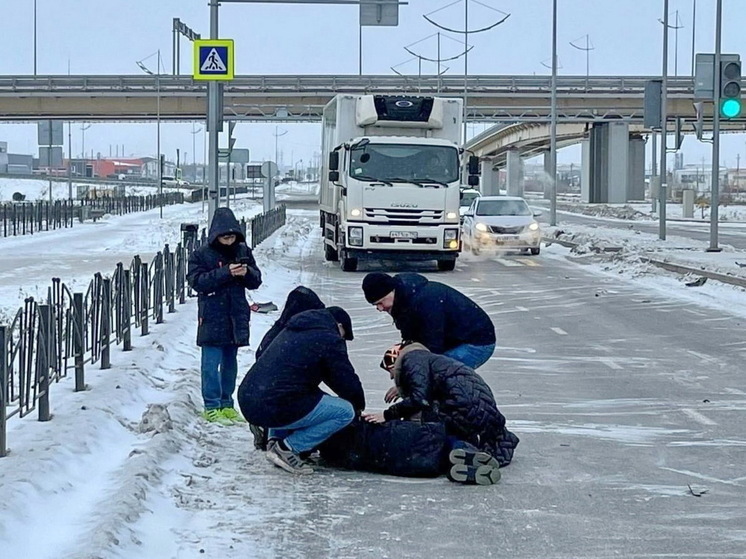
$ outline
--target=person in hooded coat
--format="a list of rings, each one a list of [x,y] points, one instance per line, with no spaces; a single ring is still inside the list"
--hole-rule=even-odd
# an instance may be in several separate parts
[[[272,342],[286,325],[290,319],[301,312],[308,310],[321,309],[325,308],[324,304],[315,292],[309,288],[304,286],[298,286],[288,294],[283,310],[280,316],[266,333],[262,339],[255,353],[255,359],[259,359]],[[268,442],[267,430],[260,426],[252,424],[248,424],[254,437],[254,445],[257,450],[266,451]]]
[[[418,273],[401,273],[394,276],[379,272],[370,272],[363,280],[362,287],[366,300],[380,311],[389,313],[404,340],[419,342],[433,353],[446,355],[476,369],[487,361],[494,352],[496,341],[495,328],[487,313],[475,302],[454,288],[439,282],[431,281]]]
[[[303,311],[291,318],[250,369],[240,384],[238,395],[239,405],[244,416],[251,424],[269,428],[269,442],[266,457],[273,464],[294,474],[309,474],[314,472],[301,456],[312,451],[326,439],[349,424],[365,407],[365,397],[362,385],[348,357],[346,340],[353,340],[352,324],[348,313],[339,307]],[[331,396],[319,388],[322,382],[338,396]]]
[[[386,352],[380,366],[388,371],[394,381],[401,401],[391,406],[382,413],[371,413],[362,415],[365,420],[376,423],[403,418],[407,419],[419,414],[423,420],[442,422],[448,434],[473,445],[493,457],[502,468],[511,462],[519,438],[506,428],[506,420],[497,407],[492,391],[482,377],[471,368],[453,359],[432,353],[420,343],[396,344]]]
[[[191,254],[188,264],[187,279],[189,285],[198,295],[198,320],[197,345],[201,347],[201,386],[204,405],[203,417],[211,422],[227,425],[244,421],[234,408],[233,394],[236,384],[238,347],[249,345],[249,332],[250,310],[245,291],[258,288],[263,280],[251,250],[247,245],[239,223],[232,211],[227,208],[217,208],[209,230],[207,242]]]

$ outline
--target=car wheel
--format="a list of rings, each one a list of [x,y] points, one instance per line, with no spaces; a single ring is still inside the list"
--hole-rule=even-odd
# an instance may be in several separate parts
[[[535,247],[537,248],[530,248],[530,254],[533,255],[539,255],[540,253],[540,247]]]

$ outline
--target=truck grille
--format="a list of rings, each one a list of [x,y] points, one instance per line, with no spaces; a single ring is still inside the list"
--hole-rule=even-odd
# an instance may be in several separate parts
[[[432,225],[441,223],[443,219],[443,210],[434,210],[406,208],[365,208],[366,221],[373,223],[396,225]]]

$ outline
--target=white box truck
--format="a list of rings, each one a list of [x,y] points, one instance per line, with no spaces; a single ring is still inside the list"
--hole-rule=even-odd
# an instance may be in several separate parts
[[[439,270],[453,270],[460,249],[459,216],[461,157],[462,99],[431,97],[339,94],[325,106],[322,122],[322,169],[319,195],[320,217],[326,261],[339,261],[343,271],[355,271],[360,260],[436,260]],[[477,184],[478,160],[470,157],[469,182]]]

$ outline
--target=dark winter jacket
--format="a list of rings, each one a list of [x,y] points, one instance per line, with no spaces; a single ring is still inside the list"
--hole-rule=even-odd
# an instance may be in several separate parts
[[[259,358],[279,333],[287,324],[291,318],[301,312],[308,310],[321,309],[326,307],[315,292],[309,288],[304,286],[298,286],[289,293],[287,298],[281,315],[264,336],[259,345],[255,353],[255,359]]]
[[[398,476],[421,477],[436,477],[447,472],[449,465],[448,456],[452,442],[447,435],[444,425],[440,423],[424,423],[412,421],[390,421],[380,424],[369,423],[361,420],[355,420],[349,425],[322,443],[319,448],[322,458],[331,465],[344,468]]]
[[[429,352],[418,343],[403,348],[397,360],[394,371],[396,385],[402,400],[385,410],[384,417],[388,420],[410,417],[421,412],[424,420],[443,422],[449,434],[468,442],[493,455],[502,466],[508,464],[512,458],[513,451],[519,439],[505,428],[506,419],[498,409],[491,389],[479,374],[469,367],[451,358]]]
[[[207,243],[192,253],[189,259],[187,278],[189,284],[198,294],[198,322],[197,345],[202,346],[221,346],[230,345],[243,346],[249,344],[249,330],[250,310],[244,290],[258,288],[262,282],[261,273],[256,264],[251,250],[247,246],[239,224],[232,211],[227,208],[218,208],[215,212],[210,229]],[[244,277],[232,276],[229,270],[229,264],[244,261],[248,264],[248,272]],[[217,239],[219,235],[235,233],[237,237],[235,242],[229,246],[221,245]]]
[[[462,344],[481,345],[490,345],[496,342],[494,325],[485,311],[469,298],[455,289],[442,283],[431,281],[417,273],[402,273],[394,276],[396,282],[394,302],[391,314],[403,340],[414,341],[421,343],[434,353],[441,354]]]
[[[319,385],[323,382],[340,397],[350,402],[356,411],[362,411],[365,407],[365,399],[362,385],[348,357],[346,343],[339,332],[336,321],[327,309],[303,311],[293,317],[250,369],[241,383],[238,393],[238,401],[244,417],[252,424],[264,427],[283,427],[303,418],[314,409],[324,394]]]

